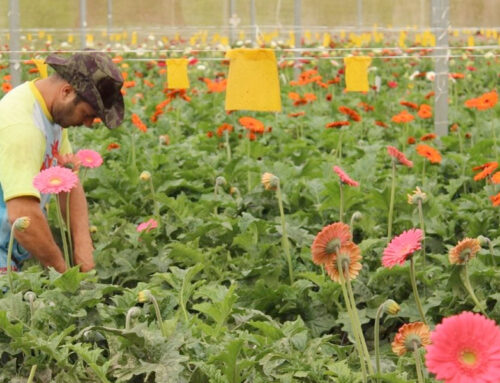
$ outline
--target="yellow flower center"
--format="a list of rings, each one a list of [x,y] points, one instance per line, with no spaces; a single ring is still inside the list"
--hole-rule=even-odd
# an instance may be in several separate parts
[[[62,183],[61,179],[57,178],[52,178],[54,179],[51,179],[49,183],[53,186],[57,186],[61,184]]]
[[[477,361],[477,357],[474,351],[468,350],[464,350],[461,354],[460,358],[463,363],[468,366],[473,366]]]

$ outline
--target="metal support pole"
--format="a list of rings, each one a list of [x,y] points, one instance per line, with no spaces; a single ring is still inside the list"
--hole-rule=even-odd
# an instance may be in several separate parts
[[[82,50],[86,48],[87,47],[86,32],[87,25],[86,16],[86,0],[80,0],[80,38],[81,48]]]
[[[257,44],[258,38],[258,30],[256,20],[256,15],[255,0],[250,0],[250,13],[251,23],[253,31],[253,39],[254,45]]]
[[[229,0],[229,19],[236,17],[236,9],[235,0]],[[229,23],[229,33],[230,43],[233,44],[235,39],[235,28],[234,23]]]
[[[107,3],[107,36],[108,42],[111,42],[112,28],[112,0],[108,0]]]
[[[295,0],[294,5],[294,14],[295,36],[295,46],[300,48],[302,46],[301,39],[302,41],[301,24],[301,0]]]
[[[9,50],[14,52],[10,52],[9,68],[10,66],[11,83],[14,87],[21,83],[20,53],[20,25],[19,0],[9,0],[9,31],[10,35],[9,44]]]
[[[435,79],[434,84],[435,99],[434,108],[434,126],[436,134],[442,136],[448,134],[448,76],[449,72],[448,65],[449,52],[448,39],[448,34],[450,25],[449,16],[450,7],[449,0],[432,0],[432,11],[431,16],[433,30],[436,36],[436,48],[434,51]]]
[[[358,28],[361,28],[363,25],[362,14],[363,16],[362,8],[363,10],[363,0],[358,0],[357,3],[357,18]]]

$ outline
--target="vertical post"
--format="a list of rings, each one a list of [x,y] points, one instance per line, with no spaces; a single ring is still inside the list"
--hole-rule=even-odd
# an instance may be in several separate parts
[[[294,14],[295,36],[295,43],[296,47],[301,47],[302,34],[301,31],[301,0],[295,0],[294,7]]]
[[[250,13],[251,23],[253,31],[253,39],[254,45],[256,45],[258,40],[257,36],[258,32],[256,20],[256,15],[255,0],[250,0]]]
[[[229,0],[229,19],[236,17],[236,9],[235,0]],[[234,44],[235,36],[235,27],[234,23],[229,23],[229,36],[231,45],[233,42]]]
[[[86,0],[80,0],[80,37],[81,49],[83,50],[85,49],[87,45],[86,38],[86,30],[87,26],[86,15]]]
[[[107,3],[107,38],[108,42],[111,42],[112,28],[112,0],[108,0]]]
[[[436,36],[436,48],[434,51],[435,78],[434,85],[435,98],[434,109],[434,126],[436,134],[440,136],[447,135],[448,131],[448,60],[449,54],[448,39],[448,35],[450,23],[449,18],[449,0],[432,0],[432,7],[431,16],[433,31]]]
[[[20,25],[19,2],[18,0],[9,0],[9,31],[10,35],[9,44],[10,55],[9,66],[11,78],[11,82],[13,86],[18,86],[21,82],[20,54]]]
[[[301,48],[302,44],[301,21],[301,0],[295,0],[294,5],[294,18],[295,32],[294,30],[295,36],[295,47]],[[299,68],[295,66],[294,71],[294,73],[296,80],[299,76]]]
[[[362,9],[363,7],[363,0],[358,0],[357,3],[357,19],[358,29],[360,29],[363,25],[362,15],[363,15]]]

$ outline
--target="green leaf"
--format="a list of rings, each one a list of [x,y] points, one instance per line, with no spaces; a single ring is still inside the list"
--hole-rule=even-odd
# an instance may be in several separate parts
[[[64,291],[72,293],[76,292],[80,285],[80,282],[87,276],[83,273],[80,273],[78,265],[74,267],[69,269],[65,272],[52,281],[53,285],[59,288]]]

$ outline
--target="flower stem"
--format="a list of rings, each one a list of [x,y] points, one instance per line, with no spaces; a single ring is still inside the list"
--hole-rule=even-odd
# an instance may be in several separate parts
[[[497,145],[496,132],[495,126],[494,123],[494,116],[495,115],[491,114],[491,128],[493,135],[494,145],[494,149],[496,161],[498,163],[499,161]]]
[[[424,380],[422,370],[422,363],[420,357],[418,345],[416,342],[413,342],[414,347],[414,351],[413,352],[416,363],[416,366],[418,383],[424,383]]]
[[[380,355],[379,344],[380,322],[380,318],[383,312],[385,302],[379,306],[379,307],[376,313],[374,332],[374,345],[376,361],[376,373],[379,374],[381,369],[380,366]]]
[[[355,345],[360,360],[361,370],[362,370],[363,382],[367,381],[366,367],[360,340],[357,328],[354,318],[352,310],[351,305],[346,287],[346,284],[343,272],[339,272],[340,283],[350,322],[354,337]],[[337,266],[338,270],[342,270],[341,263],[337,256]]]
[[[343,222],[343,214],[344,216],[343,207],[344,203],[343,192],[343,183],[340,179],[340,208],[339,206],[340,214],[339,221],[342,222]]]
[[[163,336],[167,338],[167,334],[163,324],[163,320],[161,314],[158,303],[156,299],[153,295],[154,294],[150,294],[149,297],[149,298],[153,304],[155,311],[157,319],[158,325],[159,326]]]
[[[424,269],[426,266],[426,258],[425,239],[425,235],[424,220],[423,213],[422,200],[418,198],[418,210],[419,214],[420,226],[421,229],[423,234],[422,244],[423,264]]]
[[[153,203],[154,214],[157,219],[159,219],[160,218],[159,209],[156,199],[155,195],[155,191],[152,179],[152,177],[150,177],[149,180],[149,186],[150,186]]]
[[[394,206],[395,193],[396,183],[396,164],[394,159],[392,159],[392,178],[391,189],[390,202],[388,220],[388,231],[387,240],[390,241],[392,234],[392,225]]]
[[[251,181],[250,170],[248,167],[247,174],[247,192],[249,193],[251,189]],[[250,144],[250,139],[248,139],[247,148],[247,153],[248,161],[250,162],[251,155]]]
[[[70,191],[66,193],[66,225],[69,248],[69,256],[70,262],[74,263],[73,262],[73,248],[71,231],[70,214],[70,199],[71,191]]]
[[[340,130],[338,142],[337,149],[337,157],[340,161],[341,160],[342,154],[342,135],[343,131],[341,130]]]
[[[362,351],[364,352],[368,369],[370,375],[374,374],[370,356],[362,330],[361,324],[360,323],[359,316],[355,302],[354,294],[353,293],[351,283],[349,277],[346,277],[347,285],[349,297],[350,297],[353,316],[355,323],[354,325],[357,327],[358,335],[361,343]]]
[[[37,364],[33,365],[30,371],[30,374],[28,378],[27,383],[32,383],[37,369],[37,365],[35,365]]]
[[[418,292],[416,283],[415,268],[414,256],[410,256],[410,276],[413,292],[417,306],[419,312],[422,320],[426,325],[427,323],[424,313],[423,309]]]
[[[467,291],[474,303],[479,309],[484,316],[488,317],[488,316],[485,312],[484,307],[479,301],[475,294],[470,281],[468,273],[467,262],[464,264],[463,271],[463,277],[462,279],[465,287]]]
[[[276,192],[278,199],[278,203],[280,212],[282,231],[282,245],[286,255],[287,259],[289,272],[290,284],[293,284],[294,279],[293,272],[292,261],[290,252],[288,236],[287,237],[286,223],[282,200],[282,197],[279,179],[278,181]]]
[[[61,239],[63,244],[63,250],[65,262],[67,267],[70,268],[71,266],[69,258],[68,247],[65,234],[64,223],[62,216],[60,205],[60,199],[58,194],[56,194],[56,207],[57,217],[59,222],[59,226],[61,235]]]
[[[425,185],[425,174],[426,164],[426,160],[424,159],[423,158],[422,174],[422,187],[426,186]]]
[[[13,223],[11,230],[8,247],[7,258],[7,271],[8,279],[10,290],[13,294],[14,293],[12,276],[12,264],[11,266],[12,260],[12,255],[14,236],[15,225]]]
[[[226,149],[227,158],[228,162],[231,160],[231,149],[229,141],[229,134],[227,129],[225,129],[224,132],[225,143]]]

